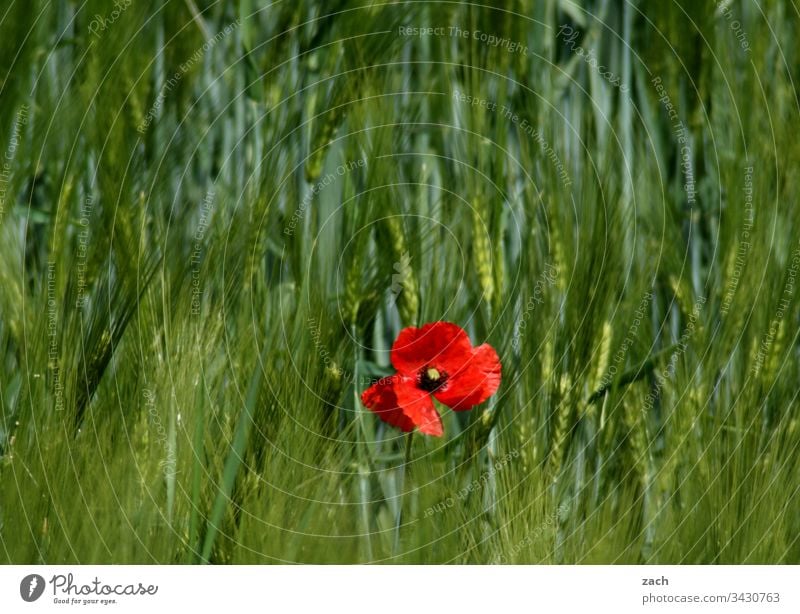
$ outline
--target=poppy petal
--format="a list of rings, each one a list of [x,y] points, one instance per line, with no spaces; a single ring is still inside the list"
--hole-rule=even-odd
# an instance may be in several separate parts
[[[429,394],[416,388],[410,378],[404,378],[397,374],[390,377],[383,378],[364,391],[361,396],[362,403],[384,421],[406,432],[410,432],[417,428],[424,434],[440,436],[444,433],[441,420],[433,405],[432,399]]]
[[[394,388],[394,380],[399,377],[395,375],[390,377],[383,378],[364,391],[360,397],[363,404],[385,422],[406,432],[414,431],[415,423],[401,410]]]
[[[404,374],[415,376],[420,369],[433,364],[441,370],[450,373],[460,370],[471,354],[472,348],[469,338],[465,331],[454,323],[439,321],[424,325],[420,328],[408,327],[400,332],[392,347],[391,354],[391,361],[396,370]]]
[[[473,350],[470,357],[459,371],[451,374],[446,384],[434,393],[435,398],[455,411],[467,410],[489,398],[497,391],[501,381],[501,365],[496,351],[489,344],[483,344]]]
[[[435,408],[430,394],[416,387],[413,379],[406,377],[398,377],[394,383],[395,394],[404,414],[409,417],[418,428],[421,433],[438,437],[443,434],[443,428],[440,416]]]

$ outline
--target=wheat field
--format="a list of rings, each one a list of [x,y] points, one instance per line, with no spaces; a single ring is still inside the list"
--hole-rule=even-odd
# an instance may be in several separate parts
[[[0,561],[6,563],[800,563],[800,328],[800,207],[796,190],[800,172],[800,7],[795,0],[670,1],[510,0],[504,2],[336,0],[167,0],[7,0],[0,10]],[[444,435],[402,432],[365,406],[361,393],[393,372],[390,348],[402,329],[440,321],[456,323],[475,345],[490,344],[503,368],[497,393],[465,412],[436,404]]]

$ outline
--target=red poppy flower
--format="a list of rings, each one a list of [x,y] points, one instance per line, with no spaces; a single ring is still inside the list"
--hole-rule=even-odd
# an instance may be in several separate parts
[[[440,321],[427,324],[420,328],[410,327],[401,330],[391,349],[391,361],[398,373],[382,379],[363,392],[361,398],[363,404],[386,422],[407,432],[417,427],[421,433],[436,436],[444,434],[441,419],[433,404],[432,397],[455,411],[468,410],[487,399],[497,391],[501,380],[501,365],[495,350],[488,344],[473,347],[466,332],[456,324]]]

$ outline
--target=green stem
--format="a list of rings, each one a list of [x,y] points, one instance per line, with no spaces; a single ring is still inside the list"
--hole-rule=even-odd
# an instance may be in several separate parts
[[[357,444],[359,471],[359,493],[361,514],[362,530],[365,537],[366,552],[368,561],[374,560],[371,540],[369,504],[371,496],[370,489],[370,470],[368,457],[365,448],[368,444],[364,422],[364,411],[361,406],[358,388],[359,374],[359,349],[356,326],[352,323],[351,332],[356,343],[353,373],[354,382],[353,389],[353,405],[362,442]]]
[[[199,560],[201,547],[198,542],[200,535],[200,518],[202,483],[205,459],[204,440],[204,430],[206,422],[205,409],[205,400],[202,395],[205,388],[205,374],[197,384],[195,406],[195,427],[192,447],[194,458],[192,465],[191,504],[191,510],[189,527],[190,543],[194,549],[190,554],[192,558],[189,562]]]
[[[261,367],[264,363],[264,359],[267,345],[255,365],[251,377],[245,402],[239,417],[223,470],[222,480],[209,517],[201,554],[201,563],[209,563],[211,558],[215,541],[225,517],[226,510],[233,504],[232,495],[237,478],[244,459],[258,399],[262,377]]]
[[[392,557],[396,556],[399,548],[400,528],[402,521],[404,494],[404,485],[407,468],[411,460],[413,437],[413,431],[407,434],[404,461],[399,470],[397,489],[397,493],[398,501],[396,517],[392,553]]]

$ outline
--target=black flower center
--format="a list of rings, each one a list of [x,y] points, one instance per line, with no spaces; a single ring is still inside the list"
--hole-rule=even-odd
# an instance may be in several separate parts
[[[426,366],[418,372],[418,387],[428,392],[434,392],[444,385],[447,379],[447,375],[445,372],[441,372],[436,368],[432,366]]]

